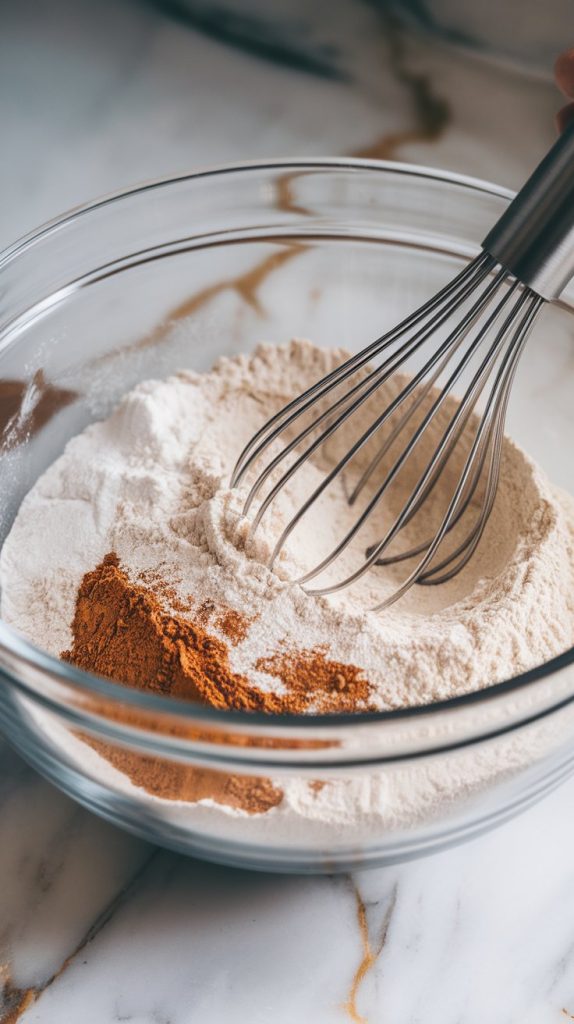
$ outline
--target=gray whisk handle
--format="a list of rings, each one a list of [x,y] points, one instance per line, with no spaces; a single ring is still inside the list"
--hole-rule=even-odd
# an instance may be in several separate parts
[[[521,281],[544,299],[555,299],[574,275],[574,122],[558,139],[484,240],[482,248]]]

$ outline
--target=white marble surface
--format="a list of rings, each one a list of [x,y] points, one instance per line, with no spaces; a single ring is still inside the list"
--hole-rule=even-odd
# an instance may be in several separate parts
[[[0,750],[0,981],[5,981],[0,1021],[45,1024],[129,1022],[133,1024],[200,1024],[367,1021],[377,1024],[561,1024],[574,1009],[574,781],[521,818],[468,846],[416,863],[350,877],[303,879],[253,875],[202,864],[147,846],[90,816],[39,778],[4,744]],[[51,4],[24,0],[0,8],[1,244],[72,205],[139,180],[230,160],[291,154],[338,154],[377,147],[403,159],[449,167],[516,187],[553,136],[552,115],[560,101],[550,85],[497,70],[433,44],[407,40],[392,65],[387,38],[370,6],[341,2],[338,29],[350,82],[323,81],[242,53],[166,19],[150,5],[108,0],[58,0]],[[419,75],[428,76],[426,96],[449,101],[450,120],[436,138],[421,124],[415,96]]]

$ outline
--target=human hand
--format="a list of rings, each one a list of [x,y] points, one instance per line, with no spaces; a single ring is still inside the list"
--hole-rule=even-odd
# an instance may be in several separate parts
[[[570,100],[574,100],[574,48],[571,48],[560,55],[555,62],[554,71],[556,83],[566,97]],[[570,102],[561,109],[557,115],[557,123],[559,131],[563,131],[566,127],[574,121],[574,102]]]

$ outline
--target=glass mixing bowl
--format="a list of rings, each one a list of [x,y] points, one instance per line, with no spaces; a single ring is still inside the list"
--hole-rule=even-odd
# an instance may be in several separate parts
[[[260,340],[280,343],[301,334],[321,344],[360,348],[438,289],[476,253],[481,239],[508,202],[509,193],[479,181],[404,165],[322,159],[227,168],[147,185],[79,209],[20,241],[0,257],[0,399],[2,454],[0,461],[0,541],[6,536],[22,498],[72,435],[109,412],[122,394],[139,380],[184,368],[206,370],[218,356],[250,350]],[[326,872],[386,863],[424,854],[480,833],[532,803],[569,774],[574,763],[574,651],[482,692],[413,709],[349,716],[278,717],[227,712],[139,692],[84,673],[45,654],[2,622],[0,626],[0,720],[6,736],[32,765],[83,804],[113,822],[158,843],[218,861],[264,869]],[[574,492],[572,459],[566,454],[574,433],[573,294],[547,310],[523,357],[511,404],[508,429],[560,487]],[[176,799],[156,781],[168,772],[184,794],[186,780],[200,779],[218,798]],[[252,814],[231,797],[241,790],[270,796],[268,810]]]

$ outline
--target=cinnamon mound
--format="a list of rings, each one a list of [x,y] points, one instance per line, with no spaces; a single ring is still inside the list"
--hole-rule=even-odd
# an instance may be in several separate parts
[[[60,656],[81,668],[136,688],[202,702],[217,708],[282,713],[352,711],[369,706],[370,685],[358,668],[328,659],[323,648],[295,652],[283,651],[258,659],[256,669],[280,679],[283,692],[263,690],[250,682],[246,675],[234,671],[230,665],[229,648],[223,640],[208,631],[203,623],[166,610],[154,592],[130,581],[114,553],[109,553],[97,568],[86,574],[79,589],[73,623],[73,646]]]
[[[370,686],[358,668],[329,660],[323,649],[294,652],[281,651],[257,660],[256,669],[280,680],[282,692],[265,691],[250,683],[246,675],[232,671],[227,643],[207,630],[208,617],[203,608],[194,621],[166,609],[155,590],[132,583],[112,552],[94,570],[85,574],[78,592],[73,623],[73,645],[60,656],[79,667],[135,688],[196,701],[218,708],[275,713],[302,713],[309,709],[325,711],[351,711],[368,704]],[[82,738],[137,786],[162,799],[196,802],[207,798],[251,814],[264,813],[281,802],[283,793],[267,778],[230,775],[212,770],[196,768],[118,748],[83,734]],[[218,612],[215,623],[233,646],[245,638],[249,624],[236,611]]]

